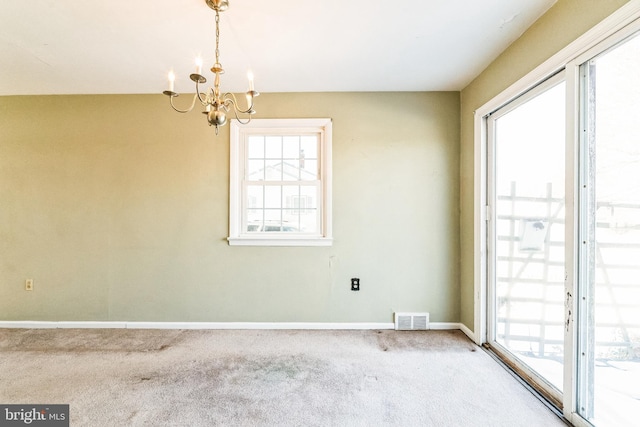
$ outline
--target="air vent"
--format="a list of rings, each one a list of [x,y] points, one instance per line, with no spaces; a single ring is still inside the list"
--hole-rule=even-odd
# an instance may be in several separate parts
[[[429,313],[395,313],[395,330],[429,330]]]

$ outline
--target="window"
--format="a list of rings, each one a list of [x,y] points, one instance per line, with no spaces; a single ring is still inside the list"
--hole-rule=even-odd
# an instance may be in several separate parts
[[[228,241],[230,245],[292,246],[331,246],[331,144],[332,124],[331,119],[257,119],[243,126],[235,120],[231,122],[230,207],[230,228]]]

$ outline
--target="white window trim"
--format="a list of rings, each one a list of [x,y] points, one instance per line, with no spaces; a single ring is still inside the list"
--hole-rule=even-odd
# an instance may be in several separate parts
[[[248,124],[241,124],[236,120],[230,120],[230,168],[229,233],[228,241],[230,245],[245,246],[332,246],[332,234],[332,120],[328,118],[312,119],[254,119]],[[321,205],[321,223],[319,235],[288,235],[284,234],[254,235],[242,234],[242,216],[243,212],[241,184],[241,172],[243,168],[240,162],[244,161],[241,144],[247,131],[253,131],[257,129],[264,130],[270,132],[290,132],[294,130],[302,132],[321,132],[323,140],[320,146],[319,160],[322,186]]]
[[[575,245],[577,197],[574,190],[577,177],[577,141],[579,130],[579,118],[576,112],[578,89],[578,66],[592,54],[591,50],[601,43],[613,43],[640,29],[640,0],[632,0],[502,92],[474,112],[474,329],[473,334],[475,342],[480,345],[487,341],[487,222],[489,215],[487,204],[487,142],[486,138],[487,126],[486,117],[493,112],[560,70],[565,69],[567,93],[567,122],[566,209],[568,213],[565,224],[566,234],[566,279],[569,284],[567,290],[570,294],[567,300],[565,310],[576,313],[575,289],[574,289],[577,271]],[[565,338],[565,370],[563,400],[563,415],[574,425],[580,427],[591,427],[590,423],[582,418],[575,410],[576,404],[576,362],[572,356],[576,342],[575,319],[569,315]]]

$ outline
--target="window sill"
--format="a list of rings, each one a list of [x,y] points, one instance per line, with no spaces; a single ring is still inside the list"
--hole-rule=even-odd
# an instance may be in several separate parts
[[[274,246],[311,247],[332,246],[333,239],[324,237],[299,237],[285,236],[287,237],[269,236],[262,237],[260,236],[252,236],[248,237],[244,236],[238,237],[227,237],[230,246]]]

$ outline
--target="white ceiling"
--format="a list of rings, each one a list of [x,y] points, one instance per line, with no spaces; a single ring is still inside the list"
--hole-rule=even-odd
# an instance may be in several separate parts
[[[226,71],[222,78],[222,90],[227,91],[246,91],[246,69],[254,72],[256,90],[266,92],[355,91],[420,91],[461,90],[557,0],[270,0],[230,0],[230,8],[221,15],[221,62]],[[172,68],[177,75],[176,92],[194,92],[188,74],[194,71],[194,57],[202,55],[206,71],[213,65],[215,41],[214,12],[201,0],[1,0],[0,5],[0,95],[29,94],[72,94],[159,93],[167,87],[166,75]]]

